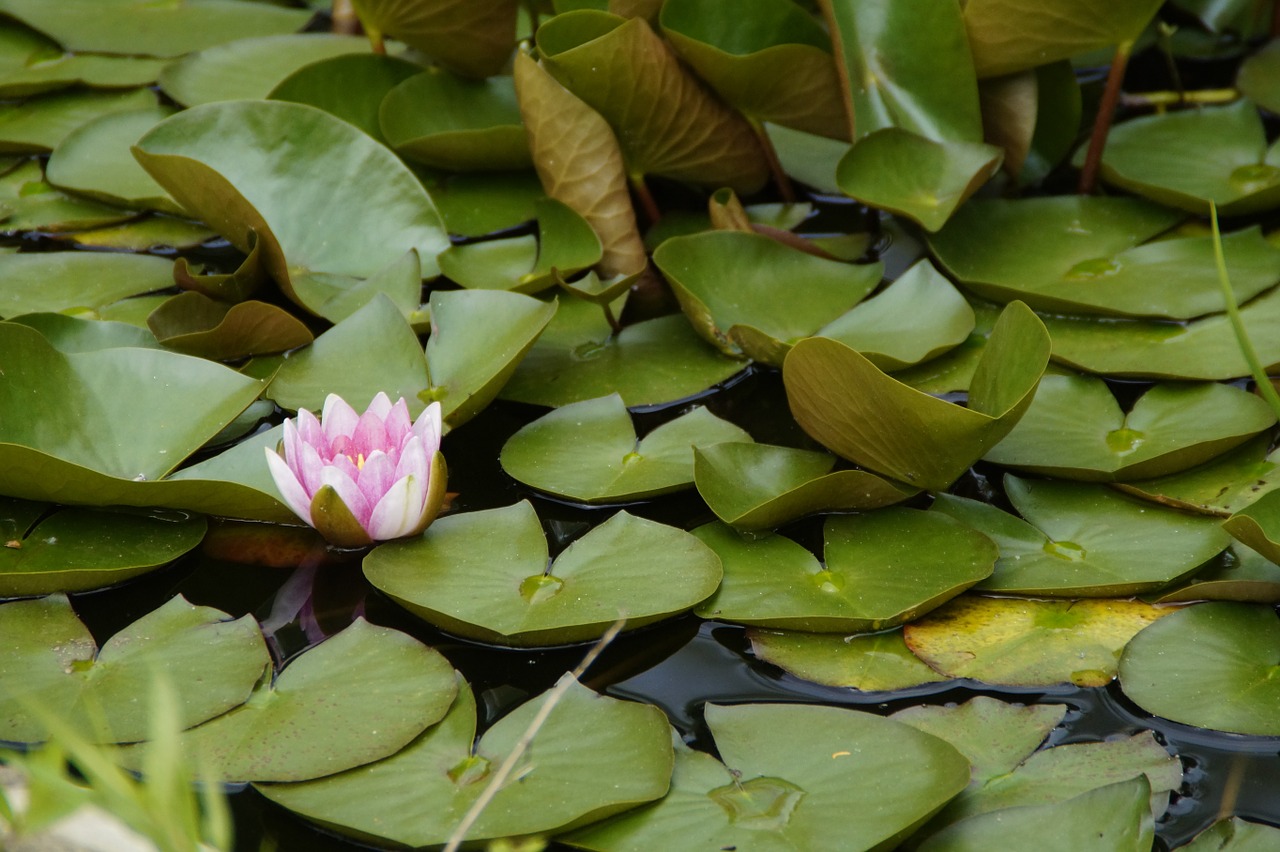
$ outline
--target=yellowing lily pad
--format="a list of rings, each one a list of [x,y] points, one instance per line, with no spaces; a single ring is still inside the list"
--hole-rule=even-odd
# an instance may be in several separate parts
[[[700,407],[666,423],[638,439],[626,407],[617,394],[573,404],[555,410],[520,429],[504,445],[500,459],[504,470],[516,479],[541,490],[583,502],[617,502],[642,499],[686,488],[694,483],[694,449],[728,441],[750,441],[749,434]]]
[[[1025,687],[1070,683],[1080,686],[1103,686],[1115,677],[1120,651],[1137,632],[1171,611],[1135,601],[1111,600],[1048,601],[963,596],[904,628],[906,646],[935,670],[948,677],[965,677],[991,684]]]
[[[893,691],[946,680],[917,657],[906,646],[900,629],[870,634],[849,635],[769,630],[751,627],[748,632],[753,653],[760,659],[778,666],[799,678],[826,685],[868,691]]]
[[[686,532],[620,512],[573,543],[551,563],[535,510],[525,501],[509,507],[447,516],[438,520],[418,539],[381,545],[364,559],[365,575],[373,585],[422,618],[451,633],[491,643],[523,647],[584,641],[599,638],[619,617],[627,617],[626,629],[636,628],[687,610],[712,593],[721,579],[720,561],[712,550]],[[494,529],[505,530],[500,538],[491,534]]]
[[[745,535],[717,522],[696,529],[694,533],[720,556],[725,575],[718,591],[696,609],[702,617],[774,628],[843,633],[873,631],[894,627],[931,610],[988,576],[998,552],[989,539],[955,522],[939,524],[930,519],[937,514],[902,508],[888,508],[861,515],[829,517],[824,526],[825,565],[793,540],[777,535]]]
[[[63,595],[0,605],[0,644],[6,651],[0,659],[0,739],[31,743],[49,738],[42,718],[51,716],[73,727],[79,735],[95,743],[133,742],[149,737],[154,725],[149,697],[163,680],[176,696],[176,724],[185,729],[221,714],[246,701],[270,660],[261,632],[251,615],[234,620],[224,612],[208,607],[194,606],[178,596],[124,628],[99,648]]]

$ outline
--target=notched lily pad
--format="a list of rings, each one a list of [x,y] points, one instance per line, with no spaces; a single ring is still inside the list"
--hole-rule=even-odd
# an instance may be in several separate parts
[[[822,511],[869,510],[901,502],[919,491],[862,470],[832,470],[838,460],[830,454],[733,440],[718,445],[694,448],[694,477],[700,494],[720,520],[740,530],[759,530],[773,528],[806,515]]]
[[[603,697],[574,681],[549,713],[511,778],[519,781],[503,785],[467,833],[467,841],[552,832],[597,820],[662,796],[667,789],[673,761],[669,727],[657,707]],[[277,804],[328,827],[365,839],[419,847],[445,843],[550,697],[545,693],[503,716],[476,741],[476,701],[465,682],[447,716],[398,753],[381,761],[325,778],[297,784],[256,786],[260,793]]]
[[[1126,643],[1140,630],[1171,611],[1136,601],[1116,600],[1047,601],[964,596],[910,624],[903,630],[907,647],[935,670],[948,677],[963,677],[1001,686],[1033,687],[1069,683],[1079,686],[1104,686],[1115,677],[1119,656]]]
[[[600,637],[618,617],[626,616],[628,630],[683,612],[709,596],[721,580],[720,560],[707,546],[686,532],[620,512],[570,545],[552,563],[535,511],[526,501],[509,507],[452,515],[439,519],[418,539],[381,545],[364,559],[364,572],[371,583],[417,615],[451,633],[485,642],[522,647],[580,642]],[[493,529],[505,530],[502,537],[493,537]]]
[[[821,684],[867,691],[894,691],[946,680],[917,657],[905,646],[901,629],[871,634],[844,635],[770,630],[752,628],[746,631],[756,658],[773,664],[800,678]]]
[[[193,606],[179,595],[115,634],[100,650],[63,595],[0,605],[0,732],[1,740],[33,743],[49,736],[42,719],[50,716],[70,725],[82,736],[96,743],[133,742],[152,735],[151,696],[162,680],[176,695],[176,724],[184,729],[220,715],[245,701],[271,661],[256,621],[250,615],[237,619],[210,607]]]
[[[857,516],[830,516],[824,525],[825,565],[793,540],[777,535],[753,536],[716,522],[693,531],[720,556],[725,576],[717,592],[696,609],[702,617],[773,628],[842,633],[874,631],[894,627],[930,611],[989,575],[998,553],[993,543],[985,536],[954,522],[939,524],[932,520],[937,514],[902,508],[888,508]]]
[[[508,440],[501,452],[501,466],[512,477],[542,491],[588,503],[638,500],[686,488],[694,483],[694,450],[728,441],[750,441],[750,434],[699,407],[666,423],[639,439],[622,399],[616,394],[561,407],[523,427]]]

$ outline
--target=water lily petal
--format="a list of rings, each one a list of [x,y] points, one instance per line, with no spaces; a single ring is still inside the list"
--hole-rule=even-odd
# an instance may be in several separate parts
[[[367,458],[374,450],[384,450],[388,447],[386,430],[383,424],[383,419],[371,409],[360,416],[356,427],[352,435],[352,455],[362,455]]]
[[[315,493],[323,485],[322,472],[326,465],[325,461],[320,455],[315,447],[304,442],[299,442],[298,447],[299,454],[292,467],[309,500],[314,497]]]
[[[332,487],[360,526],[368,532],[372,506],[360,490],[354,479],[338,467],[331,465],[323,468],[321,474],[322,484]]]
[[[302,440],[298,429],[295,425],[293,420],[286,419],[282,425],[282,434],[281,447],[283,451],[283,457],[287,464],[296,471],[300,454],[300,444]]]
[[[304,408],[299,410],[296,419],[296,429],[301,440],[316,447],[322,457],[329,457],[329,442],[319,421],[311,411]],[[286,430],[290,425],[291,421],[285,420]]]
[[[363,466],[359,471],[357,482],[362,492],[371,505],[376,504],[387,491],[395,480],[395,462],[391,457],[381,451],[375,451],[367,457]]]
[[[415,530],[423,513],[423,506],[426,494],[422,481],[412,476],[406,476],[395,482],[373,509],[367,530],[375,540],[386,540],[406,536]]]
[[[338,455],[329,461],[328,465],[339,470],[353,481],[358,481],[359,475],[359,468],[349,455]]]
[[[428,457],[434,454],[439,448],[442,435],[442,422],[441,407],[439,402],[433,402],[419,416],[413,427],[413,432],[422,438],[425,450]]]
[[[350,437],[358,423],[359,417],[355,410],[340,397],[335,394],[329,394],[326,398],[322,409],[321,422],[323,429],[331,444],[337,436],[342,435]]]
[[[426,451],[422,440],[418,435],[413,435],[402,450],[396,464],[393,480],[397,481],[409,475],[418,477],[424,489],[427,487],[427,480],[430,458]]]
[[[280,455],[268,448],[264,448],[269,469],[276,485],[286,505],[308,524],[313,526],[310,509],[311,499],[305,491],[294,472]]]
[[[392,407],[392,406],[386,393],[381,391],[374,396],[366,410],[366,414],[373,413],[380,421],[385,420]]]
[[[404,442],[412,429],[412,421],[409,414],[408,406],[404,398],[400,398],[392,407],[384,421],[387,434],[388,446],[398,449]]]

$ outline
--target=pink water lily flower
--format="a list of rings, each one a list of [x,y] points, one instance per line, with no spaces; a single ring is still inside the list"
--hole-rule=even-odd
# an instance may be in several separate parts
[[[446,472],[440,449],[442,431],[440,403],[433,403],[412,423],[404,398],[392,405],[385,393],[379,393],[361,415],[334,393],[326,398],[319,421],[309,410],[300,410],[296,419],[284,421],[283,456],[267,448],[266,457],[274,482],[289,507],[333,544],[357,548],[373,542],[420,534],[435,517],[444,501]]]

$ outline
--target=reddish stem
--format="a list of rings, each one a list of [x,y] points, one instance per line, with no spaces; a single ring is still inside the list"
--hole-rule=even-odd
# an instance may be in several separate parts
[[[1086,195],[1092,194],[1095,190],[1100,163],[1119,98],[1128,59],[1133,46],[1133,41],[1126,41],[1118,45],[1106,82],[1095,120],[1085,160],[1081,172],[1078,189],[1079,194]]]

